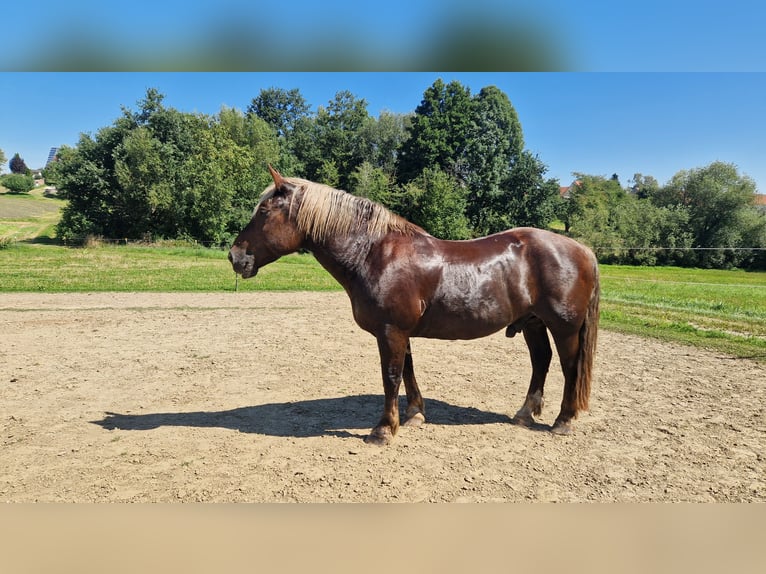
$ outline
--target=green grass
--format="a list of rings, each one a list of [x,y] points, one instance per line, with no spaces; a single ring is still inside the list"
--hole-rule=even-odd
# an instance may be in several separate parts
[[[0,240],[13,241],[37,240],[52,239],[55,235],[55,227],[60,218],[60,210],[64,203],[61,199],[43,197],[42,189],[37,189],[27,194],[18,194],[0,193]]]
[[[92,248],[70,248],[59,246],[17,243],[0,251],[0,291],[11,292],[41,291],[46,292],[129,291],[234,291],[238,282],[224,251],[200,248],[137,246],[100,246]],[[238,281],[239,291],[322,290],[335,290],[340,288],[331,276],[322,269],[310,255],[295,254],[284,258],[260,270],[256,278]]]
[[[602,298],[601,324],[604,328],[715,349],[739,357],[750,357],[766,361],[766,273],[735,271],[649,267],[603,266],[601,270]]]

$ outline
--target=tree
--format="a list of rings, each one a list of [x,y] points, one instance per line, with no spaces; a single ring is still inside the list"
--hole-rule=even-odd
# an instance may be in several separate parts
[[[468,132],[465,159],[462,163],[461,180],[465,181],[469,191],[467,212],[475,234],[485,235],[508,228],[516,218],[511,212],[514,208],[519,211],[524,198],[532,189],[527,188],[528,184],[535,185],[526,179],[532,173],[522,174],[522,170],[532,167],[534,160],[531,154],[522,161],[521,156],[524,145],[522,130],[517,114],[506,94],[494,86],[484,88],[473,99],[470,128]]]
[[[454,179],[454,184],[463,188],[467,218],[473,235],[486,235],[517,225],[531,225],[546,227],[553,217],[559,184],[552,180],[545,180],[546,167],[535,155],[524,151],[524,137],[518,116],[508,96],[495,86],[484,87],[476,96],[471,96],[469,89],[454,81],[447,85],[440,79],[427,89],[411,120],[410,138],[403,143],[399,157],[398,181],[405,183],[414,180],[428,169],[437,170]]]
[[[457,184],[454,178],[436,168],[426,168],[416,179],[404,185],[406,202],[403,208],[404,215],[436,237],[444,239],[467,239],[471,236],[469,221],[465,215],[466,201],[467,203],[465,188]]]
[[[364,162],[381,169],[390,176],[394,176],[396,172],[399,151],[403,143],[407,138],[411,115],[397,114],[383,110],[377,119],[365,122],[362,126],[358,135],[361,139],[361,151]]]
[[[365,161],[352,173],[349,191],[358,196],[365,197],[373,201],[380,203],[393,210],[398,211],[399,206],[397,197],[393,190],[393,182],[389,176],[383,168],[373,166],[369,161]]]
[[[503,222],[505,227],[526,226],[546,229],[555,216],[556,205],[559,198],[559,182],[554,179],[544,179],[547,168],[539,158],[527,150],[523,150],[512,164],[510,172],[502,185],[505,192],[503,196],[506,200],[499,209],[507,211],[507,221]],[[488,232],[500,231],[500,228],[488,229]]]
[[[0,173],[2,173],[2,167],[6,162],[7,160],[5,155],[2,149],[0,149]]]
[[[736,251],[741,247],[754,247],[744,244],[749,218],[748,212],[752,211],[756,188],[754,181],[750,178],[739,174],[735,165],[723,162],[714,162],[705,167],[677,172],[666,186],[653,191],[649,198],[656,206],[682,208],[688,212],[688,231],[691,235],[693,247],[700,248],[695,257],[695,264],[704,267],[723,267],[741,264],[745,254]]]
[[[297,88],[287,90],[280,88],[273,87],[266,89],[262,89],[257,97],[253,99],[247,109],[247,114],[259,117],[272,127],[280,138],[287,138],[293,131],[298,120],[308,116],[310,108],[305,99]]]
[[[279,153],[276,135],[266,123],[256,116],[225,108],[216,116],[183,113],[163,106],[161,94],[150,89],[135,112],[126,109],[112,125],[99,130],[94,137],[82,135],[76,148],[62,147],[55,171],[58,186],[69,201],[63,212],[58,231],[58,236],[74,238],[90,234],[137,239],[147,235],[190,239],[215,244],[228,243],[249,217],[261,191],[268,183],[269,177],[264,164],[277,161]]]
[[[8,189],[12,193],[26,193],[34,188],[34,178],[28,174],[22,174],[12,173],[10,174],[6,174],[0,177],[0,185]]]
[[[571,234],[591,247],[600,259],[610,256],[622,245],[615,226],[615,214],[619,205],[627,196],[615,179],[608,179],[603,176],[594,176],[575,172],[576,182],[571,188],[567,206],[568,228]]]
[[[630,192],[636,195],[639,199],[645,199],[656,193],[659,187],[657,180],[652,176],[645,176],[640,173],[636,173],[631,180],[632,184],[630,188]]]
[[[327,106],[320,106],[313,121],[303,118],[296,123],[293,140],[293,149],[298,160],[305,167],[305,177],[345,189],[349,188],[351,175],[364,160],[364,147],[360,135],[368,122],[373,121],[367,111],[366,100],[357,98],[350,91],[339,91]]]
[[[30,173],[30,171],[23,160],[17,152],[12,158],[9,163],[10,172],[13,174],[19,174],[26,175]]]
[[[416,179],[426,168],[435,168],[457,179],[463,171],[461,164],[465,161],[465,154],[469,139],[473,105],[469,89],[455,80],[446,85],[441,79],[437,79],[425,92],[422,101],[416,109],[410,126],[409,137],[402,145],[399,161],[399,180],[404,183]]]
[[[602,260],[606,262],[636,265],[683,264],[689,252],[687,248],[691,245],[691,236],[685,231],[688,215],[684,210],[655,206],[645,199],[641,199],[631,194],[615,206],[611,218],[615,232],[612,238],[613,244],[609,250],[602,250]]]

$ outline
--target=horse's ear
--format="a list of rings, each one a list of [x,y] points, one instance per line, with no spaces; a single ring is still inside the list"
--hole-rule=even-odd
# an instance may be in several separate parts
[[[284,182],[284,179],[278,171],[273,168],[269,163],[268,168],[271,175],[274,181],[275,186],[277,189],[281,187]]]

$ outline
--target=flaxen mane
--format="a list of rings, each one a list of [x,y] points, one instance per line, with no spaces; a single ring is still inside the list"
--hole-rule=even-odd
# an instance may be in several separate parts
[[[284,178],[286,182],[295,186],[303,193],[295,193],[293,197],[299,196],[296,218],[297,227],[316,241],[322,241],[328,237],[345,235],[353,231],[363,231],[372,236],[379,236],[389,232],[398,232],[408,235],[423,231],[421,228],[374,202],[325,185],[298,178]],[[263,199],[274,190],[272,186],[264,192]],[[292,203],[290,209],[291,213],[293,209]]]

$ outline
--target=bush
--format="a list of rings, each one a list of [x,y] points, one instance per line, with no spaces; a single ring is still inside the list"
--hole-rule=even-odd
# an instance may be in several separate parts
[[[31,175],[17,174],[8,174],[1,177],[0,180],[0,184],[11,192],[14,193],[26,193],[30,191],[34,188],[34,179]]]

